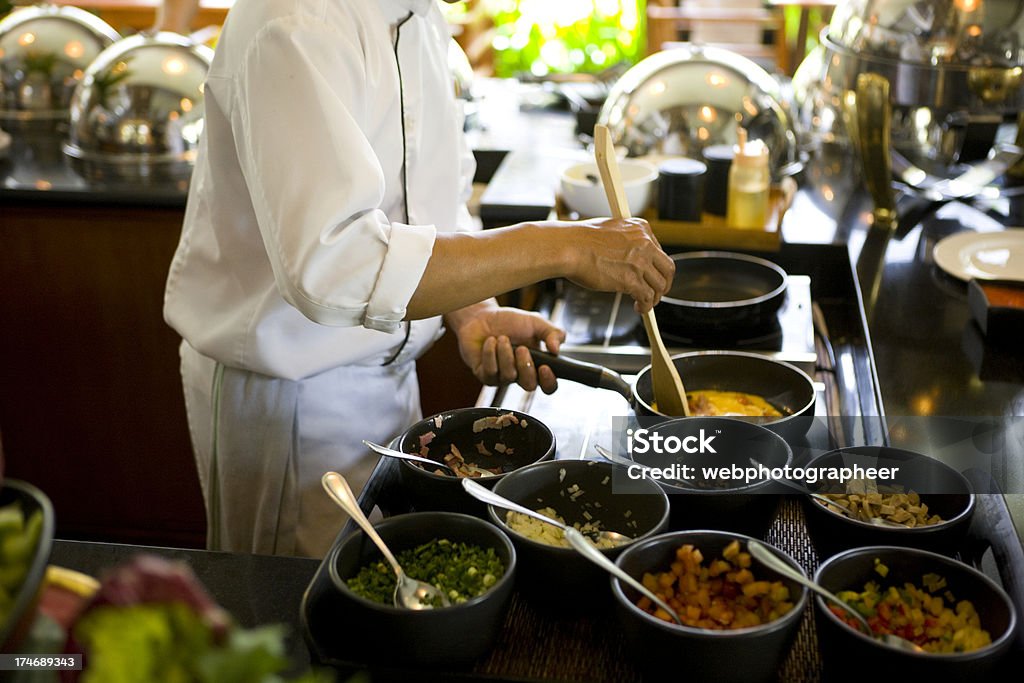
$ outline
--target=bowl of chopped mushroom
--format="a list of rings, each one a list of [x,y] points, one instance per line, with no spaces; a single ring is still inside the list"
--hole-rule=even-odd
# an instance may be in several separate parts
[[[396,441],[397,450],[437,461],[438,467],[407,461],[400,462],[400,481],[409,501],[416,510],[435,510],[467,513],[482,517],[486,515],[486,506],[468,495],[463,489],[460,480],[468,476],[490,489],[507,474],[528,465],[555,457],[555,436],[548,427],[530,415],[519,411],[487,407],[473,407],[446,411],[426,418],[408,428]]]
[[[820,496],[804,498],[808,532],[817,552],[826,557],[847,549],[869,545],[888,545],[918,548],[953,556],[962,548],[975,508],[975,495],[969,481],[956,469],[923,453],[885,446],[859,446],[830,451],[811,460],[804,468],[808,471],[848,473],[843,481],[820,480],[808,487]]]

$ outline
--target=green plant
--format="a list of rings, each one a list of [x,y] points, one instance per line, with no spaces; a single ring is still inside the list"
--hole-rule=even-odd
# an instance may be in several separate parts
[[[556,73],[595,73],[621,62],[635,63],[642,55],[645,0],[482,0],[495,25],[493,40],[495,76],[504,77],[528,75],[540,78]]]

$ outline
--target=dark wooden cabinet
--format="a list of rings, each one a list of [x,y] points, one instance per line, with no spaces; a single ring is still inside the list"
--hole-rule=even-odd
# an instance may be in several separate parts
[[[179,337],[161,317],[166,274],[180,234],[183,209],[173,208],[63,204],[35,201],[0,203],[0,425],[9,475],[35,483],[51,497],[56,510],[59,537],[201,548],[205,538],[205,515],[187,427],[178,363]],[[448,334],[420,361],[421,395],[425,414],[472,404],[481,387],[460,360],[454,340]]]
[[[179,236],[183,212],[179,209],[32,203],[0,203],[0,430],[3,434],[8,475],[37,484],[53,499],[60,537],[198,547],[204,544],[205,518],[187,427],[178,368],[178,335],[162,321],[162,300],[166,273]]]

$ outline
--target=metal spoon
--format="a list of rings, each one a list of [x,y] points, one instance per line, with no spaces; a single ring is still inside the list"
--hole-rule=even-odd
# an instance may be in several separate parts
[[[842,608],[846,612],[854,617],[864,631],[873,638],[898,649],[916,652],[923,652],[924,650],[910,641],[893,634],[875,634],[865,617],[854,608],[840,599],[832,593],[801,574],[775,555],[767,548],[759,542],[751,540],[747,542],[747,551],[755,558],[769,568],[801,584]]]
[[[640,468],[644,471],[650,471],[652,468],[616,454],[609,449],[595,443],[594,446],[596,452],[603,458],[613,463],[628,467],[635,466]],[[683,479],[673,479],[667,483],[678,484],[683,487],[690,488],[696,490],[705,490],[694,483]]]
[[[482,502],[526,515],[557,527],[566,532],[574,527],[567,525],[505,498],[470,479],[462,478],[462,485],[468,494]],[[624,545],[630,543],[635,539],[626,535],[610,531],[585,532],[595,541],[606,541],[616,545]]]
[[[684,626],[676,611],[652,592],[610,560],[588,541],[583,536],[579,531],[573,528],[565,529],[565,537],[572,547],[586,558],[603,569],[615,576],[635,589],[663,610],[680,626]]]
[[[433,466],[442,468],[452,473],[452,475],[459,477],[463,476],[456,472],[453,468],[442,462],[392,449],[363,439],[363,444],[380,455],[422,463]],[[488,471],[465,462],[465,467],[471,472],[482,476],[496,476],[493,472]]]
[[[379,549],[394,570],[397,580],[393,600],[395,606],[416,610],[433,609],[435,602],[445,607],[451,605],[448,596],[434,585],[408,577],[382,539],[362,511],[355,496],[343,476],[330,470],[322,476],[323,487],[336,503],[347,512]]]

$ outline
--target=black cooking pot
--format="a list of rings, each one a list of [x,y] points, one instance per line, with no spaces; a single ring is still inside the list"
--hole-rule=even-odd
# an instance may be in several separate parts
[[[726,251],[702,251],[676,254],[671,257],[675,263],[675,273],[672,286],[654,310],[661,328],[678,336],[690,337],[737,330],[762,329],[777,324],[776,315],[786,296],[787,274],[779,265],[762,258]]]
[[[754,353],[735,351],[697,351],[673,355],[672,359],[687,391],[704,390],[738,391],[762,396],[784,415],[780,418],[742,418],[747,421],[763,425],[787,439],[803,438],[810,427],[814,413],[816,395],[812,379],[800,369],[788,363]],[[558,377],[594,387],[616,391],[627,399],[638,416],[667,418],[674,417],[655,410],[650,365],[642,369],[631,386],[620,374],[605,367],[561,356],[555,356],[535,349],[530,351],[537,366],[548,365]]]

